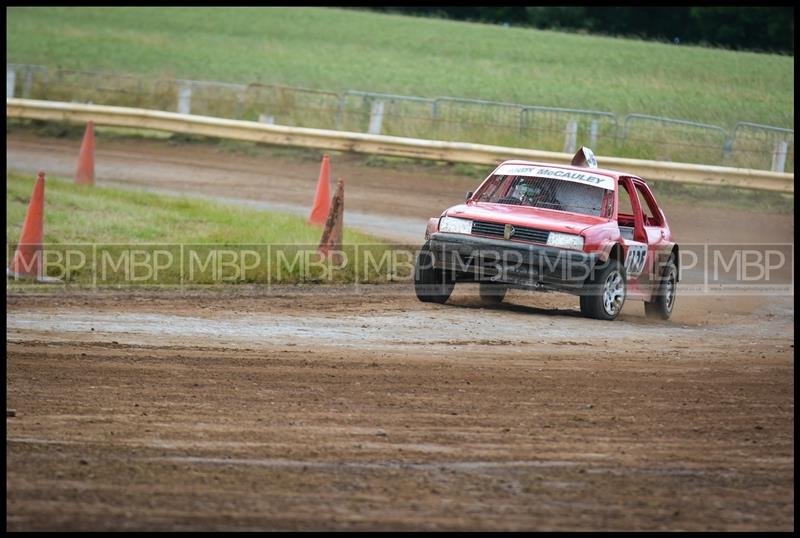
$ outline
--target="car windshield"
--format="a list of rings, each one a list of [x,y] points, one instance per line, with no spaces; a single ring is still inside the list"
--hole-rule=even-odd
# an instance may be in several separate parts
[[[610,217],[613,200],[612,191],[596,186],[549,177],[541,177],[493,175],[479,191],[474,198],[475,201],[512,205],[517,205],[577,213],[588,215]]]

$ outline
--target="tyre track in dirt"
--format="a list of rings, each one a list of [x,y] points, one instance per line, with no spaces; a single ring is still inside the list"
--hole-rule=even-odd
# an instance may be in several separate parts
[[[468,287],[458,288],[450,305],[424,305],[400,285],[365,287],[356,295],[347,287],[201,289],[180,291],[119,290],[18,293],[7,295],[7,406],[17,411],[7,422],[7,522],[9,530],[779,530],[793,527],[793,308],[790,301],[772,302],[693,298],[680,323],[649,322],[639,314],[623,314],[623,320],[588,324],[555,295],[511,293],[508,305],[486,308]],[[770,321],[753,328],[755,315]]]

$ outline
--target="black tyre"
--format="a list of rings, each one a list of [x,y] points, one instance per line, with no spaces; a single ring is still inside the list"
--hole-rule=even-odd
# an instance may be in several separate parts
[[[624,269],[617,260],[609,259],[606,263],[594,269],[586,284],[583,292],[580,297],[580,308],[583,315],[591,318],[605,320],[613,320],[618,316],[624,304],[626,296],[626,281]]]
[[[671,255],[665,266],[664,271],[660,280],[658,289],[653,301],[644,303],[645,313],[648,318],[665,320],[669,319],[673,310],[676,296],[677,278],[677,268],[674,259]]]
[[[481,282],[479,285],[479,293],[482,300],[489,303],[498,304],[502,302],[507,292],[507,285],[488,282]]]
[[[424,302],[445,303],[450,296],[454,288],[455,282],[455,276],[452,271],[435,268],[433,264],[433,256],[429,249],[428,242],[419,251],[416,262],[414,279],[415,291],[419,300]]]

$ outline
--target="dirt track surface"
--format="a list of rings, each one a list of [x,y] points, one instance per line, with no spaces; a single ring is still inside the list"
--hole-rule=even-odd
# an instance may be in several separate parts
[[[794,530],[794,310],[792,296],[745,297],[680,294],[670,322],[647,321],[640,302],[628,302],[617,322],[581,319],[574,296],[512,292],[500,307],[481,304],[476,287],[459,284],[448,305],[420,304],[407,284],[387,286],[254,288],[241,286],[184,290],[83,291],[51,288],[38,291],[7,291],[7,408],[16,412],[7,418],[7,530]],[[97,145],[97,183],[245,200],[304,214],[313,198],[320,163],[285,157],[235,155],[212,147],[116,141]],[[368,231],[385,221],[398,239],[421,238],[426,218],[459,201],[480,182],[442,169],[395,170],[364,166],[358,157],[334,155],[332,176],[346,179],[346,213]],[[680,242],[793,242],[794,217],[671,205],[666,213]],[[7,169],[34,173],[38,168],[68,178],[73,174],[80,140],[37,139],[24,133],[7,135]]]
[[[618,322],[588,322],[578,317],[572,296],[510,292],[507,305],[484,307],[473,286],[460,286],[448,306],[422,304],[403,285],[350,288],[207,289],[191,291],[79,292],[7,295],[7,404],[17,415],[7,419],[7,526],[8,530],[58,529],[127,530],[421,530],[793,530],[793,307],[790,300],[684,298],[684,314],[673,322],[649,322],[632,302]],[[765,323],[753,326],[754,314]]]

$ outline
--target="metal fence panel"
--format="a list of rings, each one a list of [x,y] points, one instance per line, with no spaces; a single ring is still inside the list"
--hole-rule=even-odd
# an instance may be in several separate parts
[[[588,110],[551,107],[525,106],[522,112],[522,128],[518,146],[534,148],[549,151],[560,151],[573,152],[582,145],[592,148],[595,153],[604,153],[609,154],[613,151],[617,137],[617,120],[615,114]]]
[[[11,69],[7,69],[7,98],[14,98],[15,94],[16,78],[16,72]]]
[[[7,97],[9,94],[24,98],[41,98],[42,94],[46,91],[48,80],[48,68],[44,66],[23,64],[7,64],[7,84],[11,82],[9,78],[13,78],[13,87],[7,87]]]
[[[337,113],[337,128],[341,130],[410,137],[429,137],[432,131],[433,122],[434,100],[419,97],[348,90],[341,95]]]
[[[245,85],[193,80],[182,80],[177,80],[178,92],[176,96],[179,112],[227,118],[236,118],[240,115],[242,104],[242,95],[246,89]]]
[[[692,163],[721,164],[725,156],[725,150],[728,144],[728,135],[725,129],[718,126],[683,120],[637,114],[630,114],[625,117],[620,150],[630,157],[650,160],[673,161]]]
[[[507,146],[515,146],[519,144],[522,127],[522,113],[524,106],[517,104],[449,97],[442,97],[435,100],[435,117],[433,137],[440,140],[469,142]]]
[[[17,73],[17,85],[22,97],[26,98],[126,106],[164,110],[175,110],[171,104],[174,100],[175,79],[161,79],[124,74],[104,73],[77,70],[61,69],[50,70],[41,66],[18,66],[14,64],[8,64],[8,69],[15,69]]]
[[[290,126],[336,129],[336,113],[339,101],[338,94],[326,91],[269,84],[260,84],[254,83],[247,86],[243,95],[242,110],[237,118],[253,121],[262,121],[269,118],[272,123]]]
[[[99,74],[94,72],[70,70],[59,69],[54,72],[50,82],[46,96],[50,100],[88,103],[91,102],[101,104],[113,104],[103,102],[97,98],[95,88]]]
[[[145,108],[157,108],[154,104],[153,88],[154,84],[152,79],[132,75],[59,69],[51,76],[45,91],[47,99],[54,100]]]
[[[762,169],[772,169],[775,155],[785,149],[783,170],[774,170],[779,171],[794,172],[794,130],[746,122],[740,122],[734,127],[730,147],[730,152],[726,164],[736,167]]]

